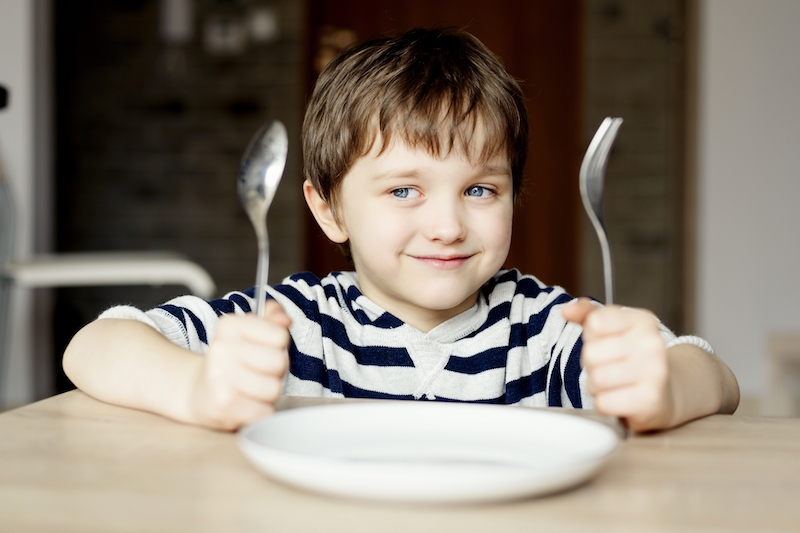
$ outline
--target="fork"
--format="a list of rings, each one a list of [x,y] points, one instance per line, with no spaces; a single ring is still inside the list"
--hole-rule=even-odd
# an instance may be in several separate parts
[[[609,244],[603,221],[603,212],[602,208],[605,170],[609,154],[623,119],[606,117],[601,124],[590,143],[581,165],[579,180],[580,192],[585,210],[595,230],[601,247],[605,289],[605,305],[611,305],[614,301],[613,269]],[[618,428],[623,439],[627,440],[631,435],[631,431],[623,418],[618,418]]]
[[[623,119],[606,117],[601,124],[590,143],[581,165],[579,183],[581,196],[585,210],[595,230],[601,247],[603,266],[606,305],[611,305],[614,301],[613,269],[610,248],[603,220],[603,211],[602,207],[605,169],[611,148]]]

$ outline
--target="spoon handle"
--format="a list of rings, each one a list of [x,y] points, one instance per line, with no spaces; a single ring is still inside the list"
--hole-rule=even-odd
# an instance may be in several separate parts
[[[265,313],[266,289],[268,281],[269,265],[269,244],[268,237],[265,236],[258,239],[258,258],[256,284],[256,314],[259,318],[263,318]]]

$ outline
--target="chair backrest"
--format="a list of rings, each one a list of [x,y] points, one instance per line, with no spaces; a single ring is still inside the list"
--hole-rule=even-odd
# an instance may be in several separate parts
[[[15,208],[12,196],[10,185],[5,177],[2,156],[2,147],[0,144],[0,276],[2,276],[5,266],[12,258],[14,247],[14,240],[16,228],[15,219]]]
[[[7,353],[9,348],[10,301],[12,282],[5,274],[5,266],[12,258],[14,247],[14,241],[16,229],[15,218],[15,209],[10,187],[5,175],[2,157],[2,143],[0,143],[0,402],[2,402],[5,382]],[[8,91],[0,85],[0,110],[6,107],[8,102]]]
[[[3,277],[3,273],[5,266],[11,259],[13,252],[16,227],[15,222],[15,210],[10,187],[5,175],[4,170],[2,143],[2,139],[0,139],[0,277]],[[0,84],[0,111],[8,106],[8,90]]]

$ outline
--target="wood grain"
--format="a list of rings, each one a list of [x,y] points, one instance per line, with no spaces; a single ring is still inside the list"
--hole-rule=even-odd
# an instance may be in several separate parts
[[[420,506],[381,504],[337,499],[298,491],[268,480],[251,467],[237,448],[235,435],[182,425],[151,414],[107,405],[74,391],[0,415],[0,531],[120,532],[341,531],[355,532],[434,531],[439,532],[512,531],[687,532],[798,531],[800,515],[800,420],[713,416],[668,432],[636,436],[622,442],[607,466],[594,480],[573,490],[542,498],[479,506]],[[294,399],[283,407],[299,407],[317,402]]]

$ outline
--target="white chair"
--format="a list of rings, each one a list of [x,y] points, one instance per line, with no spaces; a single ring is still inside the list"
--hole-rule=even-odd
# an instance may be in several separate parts
[[[2,398],[8,349],[12,332],[9,328],[10,293],[14,286],[29,288],[50,288],[74,286],[127,285],[178,285],[186,287],[193,294],[209,300],[216,291],[215,283],[205,269],[180,254],[164,252],[69,253],[42,255],[23,260],[13,259],[15,227],[15,209],[9,185],[3,173],[2,161],[0,161],[0,398]]]

